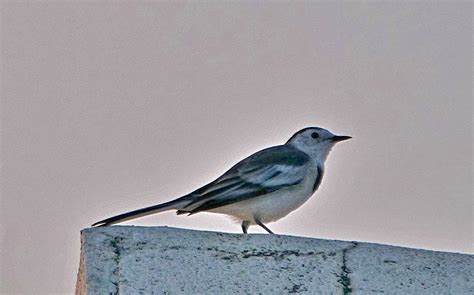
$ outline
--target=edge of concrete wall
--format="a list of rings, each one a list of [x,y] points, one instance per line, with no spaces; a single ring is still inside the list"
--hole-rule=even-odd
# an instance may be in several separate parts
[[[474,255],[432,251],[369,243],[325,240],[290,236],[259,234],[242,235],[161,227],[114,226],[110,227],[84,229],[81,233],[81,254],[75,294],[131,294],[196,293],[204,292],[208,294],[229,293],[301,293],[348,294],[352,293],[371,294],[377,293],[402,294],[437,294],[441,293],[462,294],[474,293],[473,275]]]

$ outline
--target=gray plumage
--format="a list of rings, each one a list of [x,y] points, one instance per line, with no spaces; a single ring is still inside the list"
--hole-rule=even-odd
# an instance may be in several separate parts
[[[245,234],[249,225],[256,224],[271,232],[263,223],[274,221],[286,215],[306,201],[316,190],[321,182],[324,171],[324,162],[334,143],[351,138],[347,136],[336,136],[324,129],[317,127],[310,127],[301,130],[296,133],[283,145],[274,146],[260,151],[246,158],[235,165],[214,181],[182,197],[166,203],[148,207],[119,215],[94,223],[93,226],[105,226],[131,219],[168,210],[177,210],[177,214],[193,214],[205,211],[230,215],[242,221],[242,228]]]

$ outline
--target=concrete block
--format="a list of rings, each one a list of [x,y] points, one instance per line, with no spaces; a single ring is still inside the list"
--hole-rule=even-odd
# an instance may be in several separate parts
[[[113,226],[101,228],[90,228],[82,231],[81,240],[82,244],[76,294],[284,294],[293,293],[318,294],[474,294],[473,276],[474,256],[470,255],[422,250],[375,244],[356,242],[336,241],[288,236],[261,234],[231,234],[159,227]]]

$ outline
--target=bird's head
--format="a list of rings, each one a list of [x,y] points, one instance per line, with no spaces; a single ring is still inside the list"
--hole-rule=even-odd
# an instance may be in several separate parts
[[[324,162],[332,147],[338,142],[346,140],[352,138],[349,136],[338,136],[323,128],[317,127],[309,127],[298,131],[286,142],[286,145],[291,145],[296,148],[306,153],[313,159],[319,161]]]

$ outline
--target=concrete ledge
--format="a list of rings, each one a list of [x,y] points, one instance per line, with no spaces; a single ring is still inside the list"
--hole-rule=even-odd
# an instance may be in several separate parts
[[[224,294],[233,293],[256,294],[279,294],[296,293],[319,294],[373,294],[377,293],[394,294],[474,294],[473,273],[474,255],[430,251],[367,243],[323,240],[288,236],[252,234],[248,235],[198,231],[163,227],[114,226],[102,228],[83,229],[81,237],[82,244],[76,294]]]

